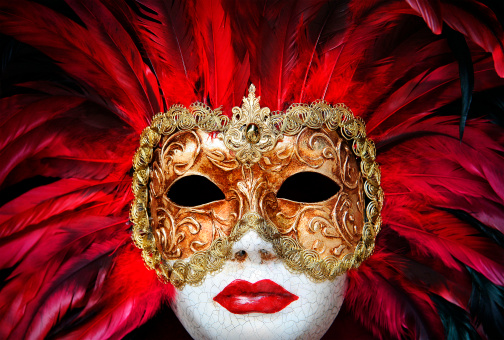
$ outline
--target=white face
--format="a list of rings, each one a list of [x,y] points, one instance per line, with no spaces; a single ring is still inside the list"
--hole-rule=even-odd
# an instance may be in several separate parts
[[[222,270],[215,274],[209,274],[200,286],[185,286],[182,290],[178,290],[172,304],[175,313],[185,328],[194,339],[238,339],[242,340],[255,339],[320,339],[330,326],[340,310],[346,289],[346,274],[339,276],[334,281],[313,282],[304,274],[290,272],[280,259],[276,258],[272,245],[261,239],[255,231],[248,231],[233,247],[233,253],[239,255],[232,261],[227,261]],[[245,283],[237,284],[236,279],[248,281],[252,284],[262,280],[271,280],[288,292],[277,293],[280,288],[269,282],[254,286]],[[265,292],[264,286],[273,287],[274,294]],[[234,281],[234,285],[222,291]]]

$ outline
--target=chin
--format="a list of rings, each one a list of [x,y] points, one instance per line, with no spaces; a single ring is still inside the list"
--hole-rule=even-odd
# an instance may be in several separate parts
[[[343,303],[346,287],[346,274],[339,276],[335,279],[322,282],[314,282],[302,273],[291,273],[279,259],[264,261],[259,254],[264,251],[273,252],[271,245],[260,238],[254,231],[249,231],[240,241],[235,243],[233,251],[238,252],[245,249],[248,255],[245,261],[227,261],[221,271],[208,275],[200,286],[186,286],[178,291],[172,303],[173,310],[185,328],[194,339],[237,339],[241,340],[258,339],[321,339],[336,317]],[[270,287],[281,296],[272,298],[271,294],[257,303],[257,285]],[[225,298],[231,294],[241,295],[230,302]],[[243,298],[243,294],[256,296],[251,299]]]

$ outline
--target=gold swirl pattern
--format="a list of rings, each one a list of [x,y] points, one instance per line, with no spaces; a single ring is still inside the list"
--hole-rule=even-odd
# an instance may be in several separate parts
[[[142,256],[147,267],[156,271],[161,280],[168,282],[181,289],[185,284],[196,285],[202,282],[205,276],[222,268],[226,260],[230,258],[232,245],[250,230],[255,230],[265,241],[272,242],[275,252],[293,272],[302,272],[315,281],[330,280],[352,268],[356,268],[373,253],[376,236],[381,227],[381,213],[384,197],[380,184],[381,176],[374,143],[366,137],[365,124],[360,118],[356,118],[346,106],[339,104],[332,106],[323,101],[316,101],[311,104],[294,104],[284,113],[270,114],[269,108],[259,108],[259,98],[255,98],[255,88],[251,85],[248,97],[243,99],[242,108],[234,107],[231,121],[218,110],[212,110],[204,104],[196,103],[187,108],[179,105],[172,106],[167,112],[157,114],[153,119],[151,125],[145,128],[140,137],[140,146],[133,159],[134,172],[132,182],[133,200],[130,212],[133,228],[132,238],[136,246],[142,250]],[[188,259],[170,260],[163,256],[167,248],[177,254],[177,242],[182,237],[178,232],[171,235],[152,229],[149,213],[149,194],[150,182],[163,175],[158,169],[162,167],[173,167],[172,171],[183,172],[188,168],[183,156],[179,154],[181,161],[178,167],[168,164],[153,164],[154,149],[175,157],[177,145],[172,146],[159,150],[160,141],[168,138],[175,132],[199,129],[206,132],[218,132],[226,147],[235,153],[235,160],[227,159],[225,155],[217,152],[204,154],[210,161],[223,169],[236,169],[241,163],[244,179],[251,179],[241,183],[243,195],[251,192],[249,186],[259,186],[261,180],[257,182],[246,173],[255,162],[262,168],[277,169],[288,163],[295,149],[288,146],[275,156],[277,165],[270,159],[263,159],[263,153],[271,151],[284,136],[296,136],[306,128],[336,131],[351,144],[346,149],[333,145],[322,153],[323,158],[335,158],[344,170],[343,183],[350,187],[361,181],[345,164],[349,154],[353,153],[360,161],[360,171],[364,181],[362,189],[367,199],[363,213],[365,220],[360,239],[356,241],[355,229],[344,194],[340,194],[329,219],[335,221],[336,233],[326,218],[312,219],[308,226],[313,233],[319,233],[325,237],[332,237],[336,234],[344,238],[335,237],[331,255],[321,257],[325,245],[315,240],[310,248],[301,246],[300,241],[279,231],[275,225],[258,214],[262,207],[253,207],[250,212],[242,215],[243,207],[241,202],[238,215],[229,235],[214,230],[211,245],[200,241],[192,242],[190,248],[193,253]],[[176,223],[178,228],[187,228],[190,233],[196,233],[201,227],[197,221],[189,217]],[[345,246],[345,242],[353,242],[356,246],[352,253],[346,250],[342,258],[337,257]],[[275,198],[267,196],[268,204],[275,205]],[[317,138],[324,138],[319,135],[310,143],[313,148]],[[157,196],[163,193],[153,192]],[[166,220],[168,224],[175,222]]]

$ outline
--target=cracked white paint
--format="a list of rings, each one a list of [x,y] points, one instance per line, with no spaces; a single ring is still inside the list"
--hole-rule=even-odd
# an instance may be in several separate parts
[[[175,313],[185,328],[194,339],[236,339],[240,340],[259,339],[320,339],[330,326],[337,315],[343,302],[346,288],[346,274],[339,276],[335,280],[318,283],[311,282],[304,274],[290,272],[280,259],[261,262],[260,250],[266,250],[274,254],[271,244],[261,239],[255,231],[251,230],[233,245],[233,253],[244,249],[247,253],[247,258],[244,262],[232,261],[227,261],[222,271],[207,276],[201,285],[195,287],[187,285],[181,290],[177,290],[177,294],[172,304]],[[235,279],[247,280],[252,283],[265,279],[270,279],[300,298],[280,311],[272,314],[255,313],[247,314],[233,314],[212,299]]]

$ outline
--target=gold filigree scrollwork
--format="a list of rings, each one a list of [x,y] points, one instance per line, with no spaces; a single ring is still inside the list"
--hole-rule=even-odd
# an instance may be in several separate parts
[[[294,231],[299,235],[299,241],[305,248],[312,249],[318,252],[320,256],[327,255],[331,255],[339,256],[345,248],[351,248],[351,243],[342,237],[330,210],[321,205],[306,205],[292,216],[286,216],[281,212],[277,213],[276,217],[281,218],[287,222],[283,225],[288,225],[291,227],[278,231],[282,235],[286,235]],[[307,237],[307,233],[303,232],[299,233],[302,225],[308,233],[314,235],[311,237]],[[310,217],[310,212],[317,212],[314,217]],[[326,247],[319,246],[324,242]],[[307,221],[307,223],[300,223],[303,221]],[[268,223],[274,223],[268,220]]]
[[[258,163],[258,164],[262,170],[269,171],[278,172],[285,168],[291,161],[292,157],[294,153],[294,145],[285,144],[287,145],[282,145],[282,147],[271,155],[263,155]]]
[[[213,150],[205,152],[205,156],[209,159],[212,164],[221,169],[225,171],[230,171],[235,169],[240,165],[238,161],[234,158],[227,158],[227,156],[223,151],[219,150]]]
[[[339,153],[339,164],[341,164],[341,168],[342,170],[341,175],[341,179],[344,185],[350,189],[355,189],[358,185],[360,177],[358,172],[356,168],[352,167],[350,164],[350,158],[353,154],[349,146],[343,143],[340,143],[339,148],[340,152]]]
[[[159,221],[158,223],[163,226],[155,229],[154,234],[156,240],[156,244],[159,251],[169,258],[179,258],[181,255],[181,250],[177,245],[184,239],[184,235],[182,232],[178,232],[174,222],[173,218],[170,213],[163,208],[157,208],[157,214]]]
[[[251,170],[248,167],[244,166],[242,168],[242,175],[244,180],[238,182],[237,187],[239,191],[238,196],[241,201],[246,203],[245,204],[241,203],[240,206],[247,206],[247,211],[258,212],[260,208],[258,203],[262,201],[259,197],[264,195],[264,190],[267,186],[267,183],[265,179],[261,177],[259,178],[254,178]]]
[[[244,98],[242,108],[234,107],[231,121],[217,109],[213,111],[204,104],[197,103],[188,108],[175,104],[167,112],[156,115],[149,127],[145,128],[140,137],[140,146],[133,159],[134,171],[132,185],[134,197],[130,212],[130,218],[134,224],[132,238],[136,246],[142,249],[142,256],[147,267],[155,270],[161,279],[181,288],[186,284],[195,285],[202,282],[206,274],[219,270],[230,256],[232,244],[248,230],[254,229],[266,240],[272,243],[276,253],[291,270],[304,273],[316,282],[331,279],[352,268],[357,268],[374,250],[376,236],[381,227],[381,213],[384,197],[380,184],[381,174],[376,158],[376,150],[373,142],[366,137],[365,124],[360,118],[355,118],[351,110],[341,104],[332,106],[323,101],[315,101],[311,105],[301,104],[292,105],[286,112],[271,114],[268,108],[259,108],[259,98],[255,98],[255,88],[251,85],[248,97]],[[230,235],[217,234],[206,250],[197,251],[187,260],[166,261],[162,256],[156,242],[156,237],[149,222],[149,183],[153,175],[151,169],[153,151],[163,136],[168,136],[177,131],[200,129],[207,132],[219,132],[229,150],[233,151],[238,162],[247,167],[259,162],[264,153],[273,149],[283,135],[294,136],[305,128],[318,129],[323,127],[339,133],[345,139],[351,141],[351,147],[345,149],[346,155],[339,159],[340,164],[346,164],[346,159],[352,152],[360,161],[360,169],[364,180],[363,191],[368,199],[365,209],[365,218],[362,234],[353,252],[348,253],[341,259],[335,256],[340,254],[343,248],[335,247],[331,255],[320,258],[320,244],[312,244],[310,249],[305,249],[294,237],[282,235],[275,226],[261,219],[258,214],[246,214],[233,228]],[[354,241],[356,235],[352,217],[348,212],[345,198],[341,196],[334,209],[332,218],[345,240]],[[237,164],[219,154],[208,154],[209,159],[224,168],[234,168]],[[355,176],[348,170],[341,181],[352,188]],[[321,231],[323,227],[320,221],[313,221],[312,229]],[[239,219],[242,215],[244,200],[240,199]],[[270,166],[266,160],[259,165]],[[274,200],[267,199],[274,205]],[[195,243],[194,250],[199,249]],[[235,192],[239,198],[241,193]]]
[[[260,97],[255,97],[255,85],[250,85],[248,97],[244,97],[242,107],[234,107],[232,110],[233,116],[228,128],[224,133],[219,134],[219,138],[223,139],[224,143],[228,149],[236,152],[236,159],[241,163],[247,166],[257,163],[260,159],[262,154],[273,149],[281,136],[279,132],[272,123],[269,108],[261,108],[259,103]]]
[[[334,256],[327,257],[322,259],[317,251],[303,247],[298,241],[290,237],[282,236],[274,226],[267,222],[256,213],[247,213],[235,226],[228,237],[219,238],[215,240],[207,250],[195,253],[188,261],[177,261],[172,264],[166,261],[159,262],[158,270],[164,278],[180,289],[186,284],[197,285],[201,283],[207,274],[220,270],[226,260],[230,258],[233,244],[239,240],[250,230],[256,231],[260,237],[272,244],[275,252],[283,259],[285,263],[292,271],[304,273],[311,279],[316,282],[334,278],[350,268],[351,262],[342,263],[334,260]]]
[[[354,241],[357,234],[357,228],[354,217],[351,212],[352,204],[351,200],[348,194],[344,192],[340,192],[337,197],[337,201],[332,212],[332,217],[334,224],[338,229],[338,233],[344,238],[347,243],[351,243]]]
[[[305,135],[309,133],[308,128],[303,128],[296,137],[295,148],[295,153],[300,161],[313,168],[318,168],[322,166],[326,160],[331,159],[340,160],[336,158],[337,148],[327,135],[323,133],[317,133],[311,134],[307,141]]]
[[[188,247],[185,251],[186,253],[190,251],[194,253],[204,250],[216,239],[226,237],[225,233],[222,229],[222,225],[228,221],[218,216],[213,210],[195,209],[197,208],[186,209],[182,212],[180,211],[174,215],[164,208],[157,208],[156,213],[157,225],[153,230],[156,241],[157,248],[164,258],[170,260],[175,260],[181,258],[183,254],[183,248]],[[198,235],[203,228],[202,223],[209,229],[210,225],[212,231],[211,236],[206,236],[210,239],[206,241],[199,239],[193,240],[184,247],[180,246],[188,235]]]
[[[193,131],[189,131],[180,133],[186,134],[184,143],[176,142],[171,141],[178,135],[173,135],[166,139],[161,149],[161,153],[159,157],[160,163],[161,161],[160,167],[163,172],[167,174],[183,175],[194,163],[196,156],[200,153],[201,143],[197,134]]]

